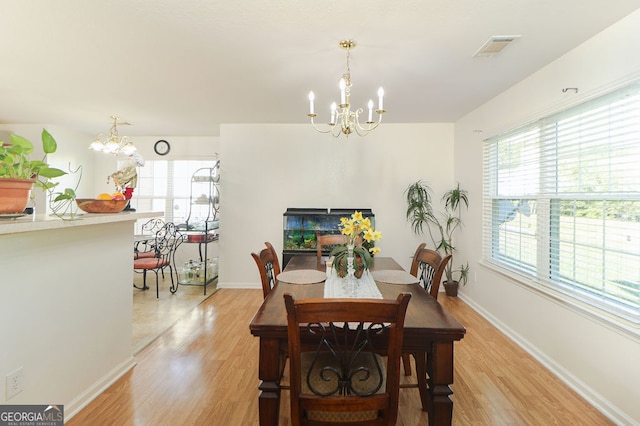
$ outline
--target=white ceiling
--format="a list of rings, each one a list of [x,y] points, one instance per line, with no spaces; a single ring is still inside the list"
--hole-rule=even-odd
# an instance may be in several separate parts
[[[347,0],[339,1],[279,0],[1,0],[0,5],[0,123],[33,123],[56,124],[91,133],[107,131],[113,113],[131,124],[121,135],[219,135],[219,123],[306,123],[308,90],[314,90],[319,121],[328,120],[328,105],[338,97],[337,81],[345,69],[345,52],[337,46],[341,39],[352,38],[359,44],[351,53],[352,104],[363,107],[379,86],[385,87],[386,122],[452,122],[640,7],[638,0]],[[523,36],[495,58],[471,57],[492,35],[519,35]]]

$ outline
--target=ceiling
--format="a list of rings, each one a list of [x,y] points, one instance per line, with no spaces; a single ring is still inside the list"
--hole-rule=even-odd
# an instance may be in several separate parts
[[[120,134],[183,136],[219,135],[219,123],[307,123],[308,91],[314,90],[319,122],[328,120],[329,104],[339,97],[337,81],[345,70],[345,51],[337,47],[340,40],[350,38],[359,44],[351,53],[352,105],[365,107],[368,98],[375,98],[378,85],[385,88],[385,121],[397,123],[454,121],[640,7],[638,0],[407,0],[386,1],[372,0],[315,1],[295,0],[90,0],[1,0],[0,5],[0,123],[26,123],[57,124],[88,133],[106,132],[113,114],[132,125]],[[473,54],[493,35],[520,35],[519,39],[496,57],[473,58]]]

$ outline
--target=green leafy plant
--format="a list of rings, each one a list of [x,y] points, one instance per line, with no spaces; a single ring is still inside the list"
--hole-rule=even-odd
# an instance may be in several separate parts
[[[339,276],[343,278],[346,274],[347,268],[348,246],[344,245],[338,245],[330,252],[330,257],[333,257],[333,267]],[[362,274],[362,271],[369,268],[372,260],[372,257],[369,251],[364,247],[355,245],[353,251],[355,260],[354,267],[356,270],[356,277]],[[358,258],[361,260],[363,267],[360,269]]]
[[[410,223],[415,234],[420,235],[424,234],[425,228],[436,248],[447,255],[453,255],[456,249],[453,243],[454,235],[462,226],[462,206],[468,208],[468,194],[466,190],[461,189],[459,183],[453,189],[449,190],[442,196],[441,201],[444,205],[444,209],[439,212],[434,209],[431,188],[421,180],[411,184],[405,191],[407,205],[406,218]],[[468,279],[469,265],[462,265],[454,270],[453,257],[445,269],[446,282],[459,282],[465,285]],[[457,272],[458,279],[453,278]]]
[[[53,153],[57,150],[57,143],[51,134],[43,128],[41,137],[44,154],[43,160],[31,160],[30,157],[34,150],[33,144],[26,138],[14,134],[10,135],[10,143],[1,142],[0,151],[0,178],[29,179],[35,179],[34,185],[44,190],[49,190],[55,187],[59,183],[48,180],[67,174],[62,170],[51,167],[46,163],[47,155]]]

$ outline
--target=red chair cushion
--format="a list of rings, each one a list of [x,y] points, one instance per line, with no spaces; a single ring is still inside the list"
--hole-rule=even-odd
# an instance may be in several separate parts
[[[135,259],[148,258],[155,258],[156,256],[156,252],[154,251],[148,251],[146,252],[134,252],[134,261]]]
[[[134,269],[155,269],[163,267],[169,265],[169,261],[165,259],[157,258],[143,258],[134,260]]]

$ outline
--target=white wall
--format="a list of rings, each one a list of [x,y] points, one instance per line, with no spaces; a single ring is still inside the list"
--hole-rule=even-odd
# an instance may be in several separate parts
[[[382,256],[392,256],[407,269],[410,265],[410,258],[418,244],[427,239],[414,236],[405,218],[406,206],[403,192],[409,184],[419,179],[429,181],[438,197],[453,184],[453,124],[384,124],[365,138],[354,136],[335,139],[315,132],[309,124],[291,125],[256,125],[229,124],[221,126],[221,229],[220,252],[220,285],[224,287],[260,287],[259,275],[250,253],[260,251],[268,240],[281,253],[283,242],[283,214],[288,207],[357,208],[372,208],[376,216],[376,228],[384,234],[378,245],[382,248]]]
[[[0,341],[0,376],[2,383],[0,390],[0,404],[63,404],[68,418],[112,382],[134,365],[131,349],[132,311],[131,281],[132,277],[131,239],[133,224],[131,218],[122,222],[92,224],[62,221],[38,231],[24,232],[24,227],[20,227],[21,232],[0,235]],[[19,368],[23,369],[24,391],[9,399],[5,397],[4,377]]]
[[[482,149],[481,139],[530,121],[539,116],[585,100],[640,75],[640,55],[636,54],[640,40],[640,11],[638,11],[487,103],[457,122],[455,128],[455,178],[470,191],[471,207],[467,217],[464,238],[458,242],[459,255],[472,261],[471,281],[461,291],[461,296],[481,312],[619,424],[640,424],[640,341],[637,328],[635,336],[580,312],[566,303],[524,286],[518,282],[480,264],[482,250],[481,243]],[[561,92],[566,86],[579,88],[578,94]],[[484,130],[483,136],[473,132],[478,129]]]

